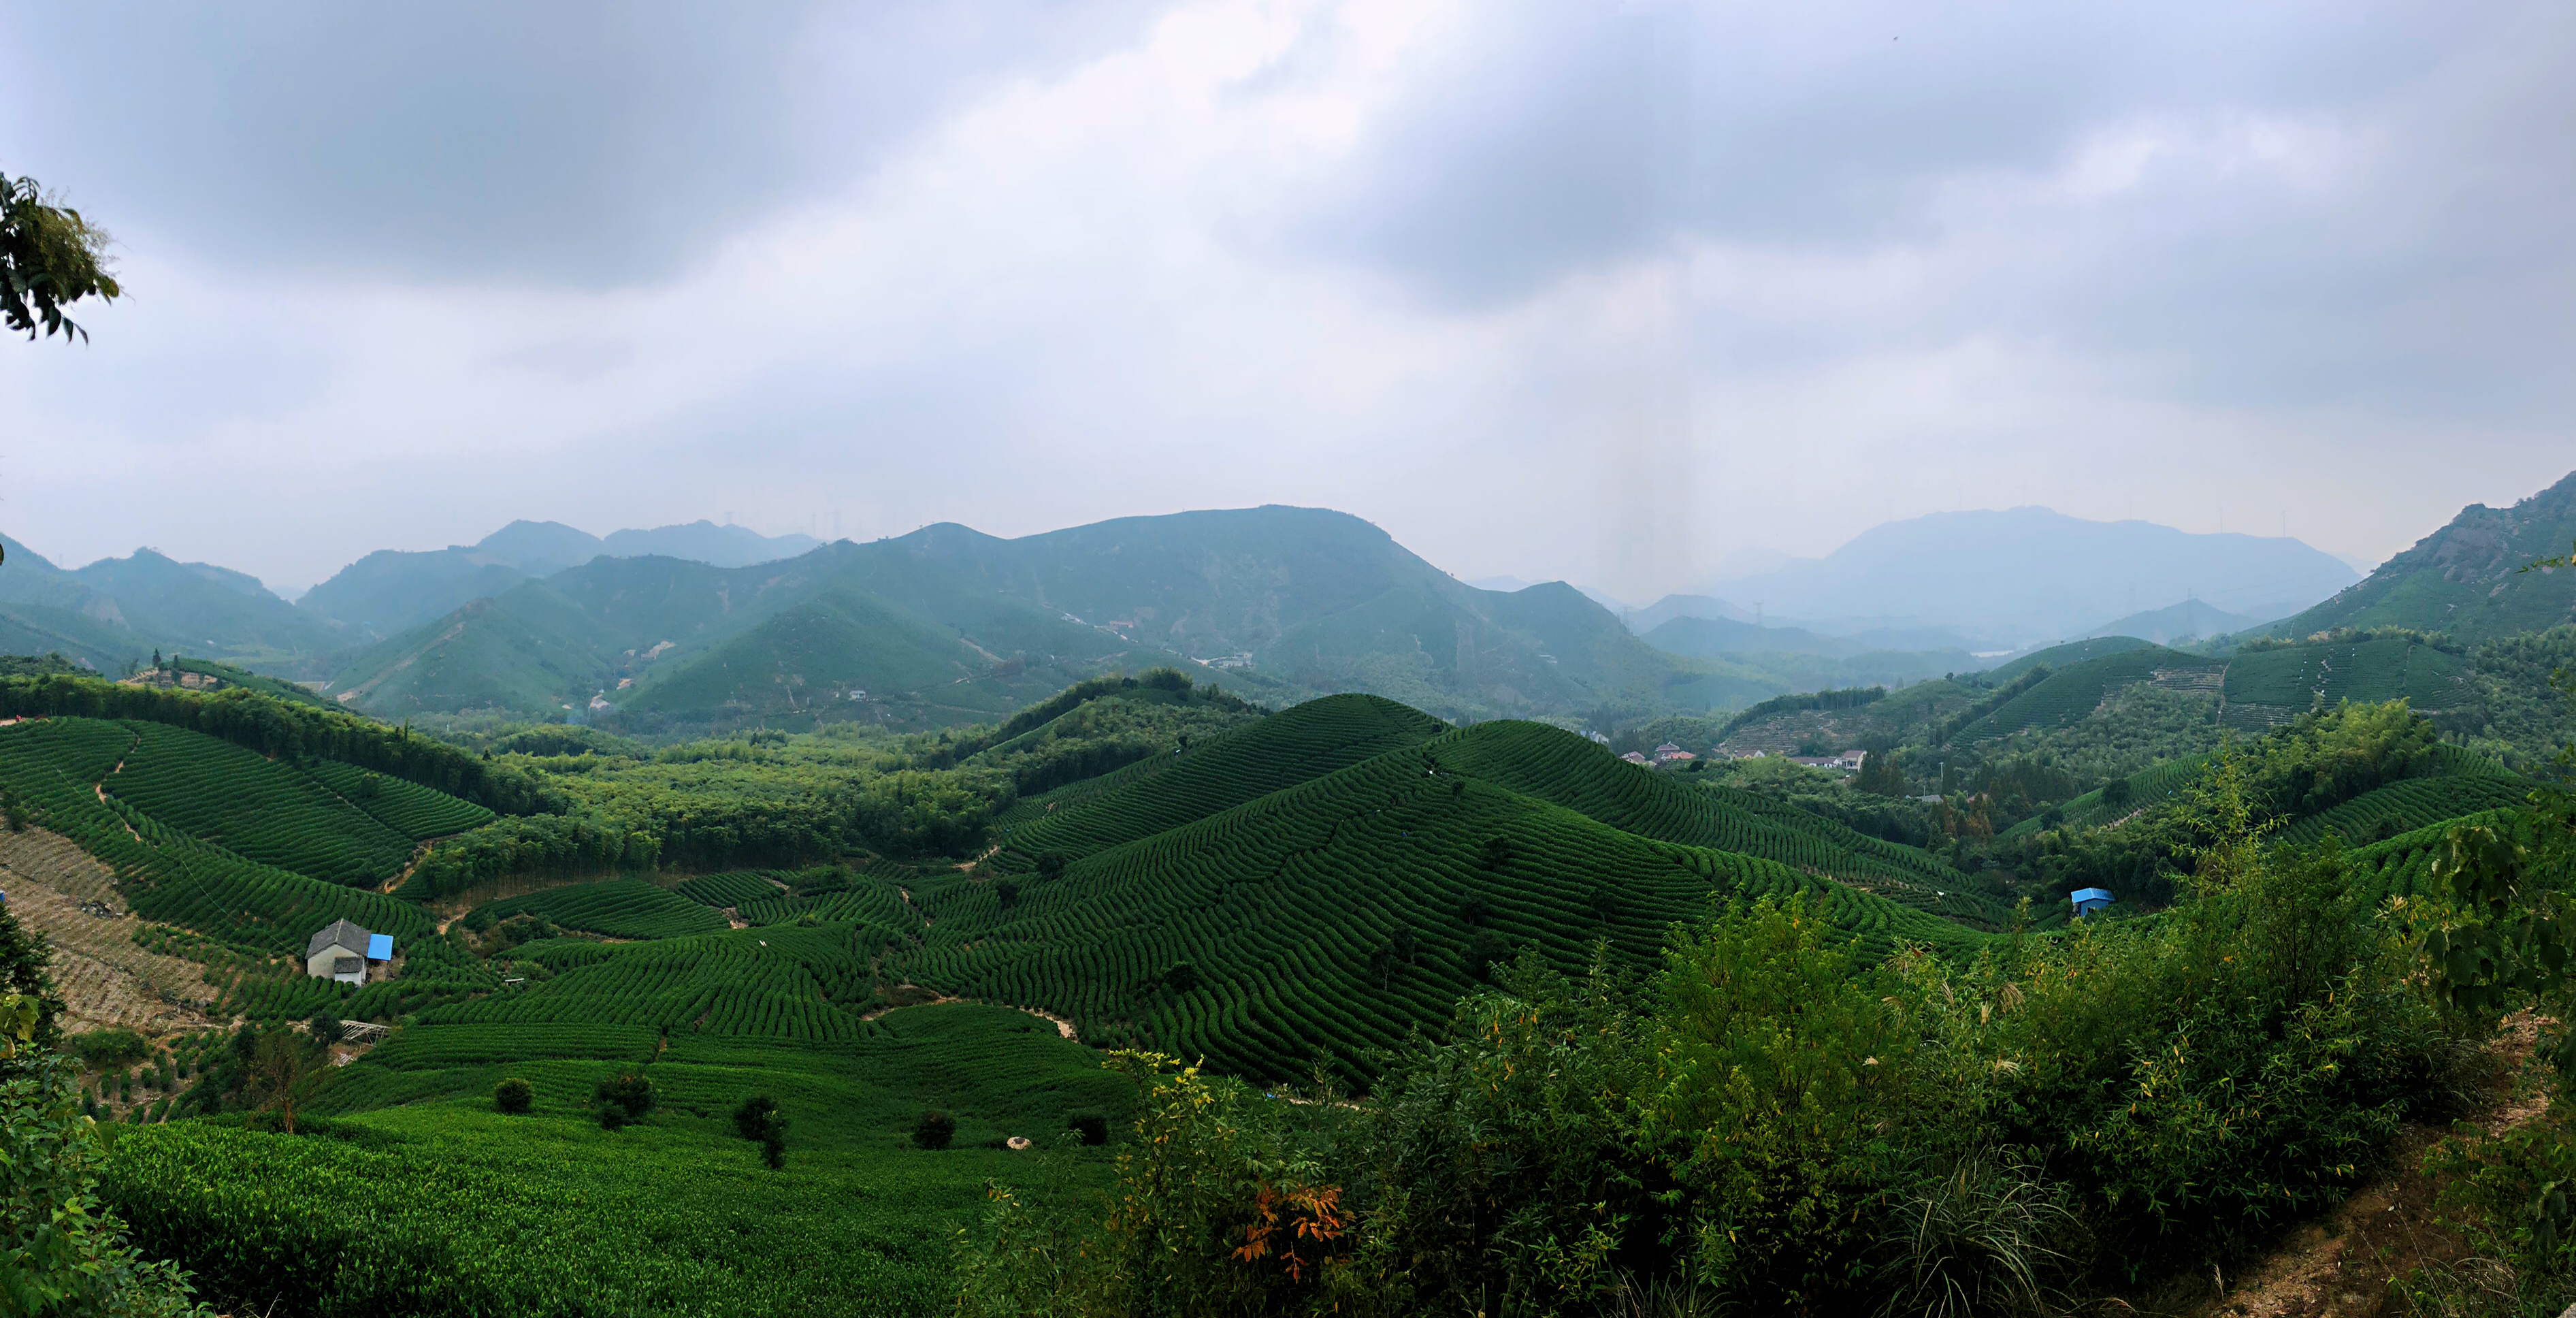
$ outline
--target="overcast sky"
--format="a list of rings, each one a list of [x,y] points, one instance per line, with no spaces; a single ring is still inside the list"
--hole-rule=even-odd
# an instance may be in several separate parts
[[[0,173],[31,175],[113,231],[128,299],[85,312],[91,343],[0,344],[0,528],[67,564],[151,546],[302,587],[373,548],[439,548],[529,516],[605,531],[702,518],[865,538],[950,519],[1008,536],[1122,515],[1285,501],[1356,512],[1459,576],[1569,577],[1640,600],[1703,583],[1744,550],[1821,553],[1876,521],[1940,510],[2038,503],[2087,517],[2278,533],[2369,562],[2402,548],[2470,502],[2510,503],[2576,465],[2576,5],[2539,3],[2128,4],[1100,3],[225,5],[0,2]]]

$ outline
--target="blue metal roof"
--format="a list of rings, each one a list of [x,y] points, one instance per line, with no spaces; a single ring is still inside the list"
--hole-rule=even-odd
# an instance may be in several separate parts
[[[392,940],[389,934],[369,934],[366,953],[369,958],[375,960],[389,960],[392,956]]]
[[[2116,900],[2114,894],[2109,890],[2096,887],[2077,890],[2071,894],[2070,900],[2077,903],[2096,900],[2108,902]]]

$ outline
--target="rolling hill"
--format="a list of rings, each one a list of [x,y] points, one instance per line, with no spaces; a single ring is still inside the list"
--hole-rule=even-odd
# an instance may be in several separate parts
[[[1568,711],[1609,702],[1697,709],[1741,699],[1746,683],[1718,666],[1667,655],[1634,638],[1605,608],[1554,582],[1503,595],[1459,584],[1360,519],[1317,509],[1265,508],[1129,519],[1008,541],[946,523],[868,545],[839,542],[787,561],[731,570],[664,557],[600,558],[451,613],[378,645],[335,677],[334,696],[374,712],[584,708],[593,697],[654,725],[764,719],[867,718],[900,726],[938,726],[990,717],[1110,667],[1201,663],[1250,697],[1283,703],[1330,690],[1372,690],[1451,717]]]
[[[647,530],[623,529],[602,538],[559,523],[521,520],[509,524],[473,545],[434,551],[377,550],[312,588],[298,602],[299,607],[354,628],[371,638],[382,638],[434,619],[477,599],[496,597],[523,581],[544,578],[604,555],[617,558],[655,556],[687,560],[722,568],[751,566],[807,553],[820,543],[801,533],[768,538],[742,527],[702,521]]]
[[[2503,509],[2471,504],[2449,523],[2382,564],[2366,578],[2313,607],[2264,629],[2275,636],[2304,637],[2339,628],[2403,627],[2428,632],[2445,632],[2472,643],[2576,622],[2576,572],[2518,572],[2526,562],[2565,554],[2576,540],[2576,472],[2546,489]]]
[[[180,563],[149,549],[72,570],[62,569],[18,542],[0,536],[0,649],[39,653],[51,648],[84,658],[105,672],[159,649],[276,668],[304,668],[312,657],[346,649],[353,639],[328,622],[296,609],[247,575],[205,563]]]
[[[2126,645],[2052,669],[2049,675],[1953,733],[1946,744],[1963,747],[2002,739],[2027,729],[2069,727],[2091,714],[2111,693],[2141,682],[2185,691],[2218,686],[2229,666],[2223,661],[2142,644]],[[2035,666],[2047,654],[2082,650],[2093,642],[2063,647],[2029,657]]]
[[[1160,1047],[1258,1077],[1299,1077],[1319,1063],[1358,1079],[1374,1068],[1366,1053],[1438,1021],[1491,960],[1525,944],[1570,967],[1598,937],[1628,962],[1651,956],[1665,926],[1704,911],[1711,898],[1805,891],[1876,954],[1902,939],[1964,948],[2000,910],[1970,894],[1971,882],[1925,854],[1860,836],[1790,808],[1699,788],[1625,763],[1585,739],[1544,725],[1504,720],[1448,731],[1418,712],[1372,696],[1338,696],[1303,704],[1165,760],[1123,769],[1095,790],[1065,789],[1024,806],[994,863],[1010,880],[937,872],[910,881],[925,927],[886,955],[885,972],[940,992],[1042,1008],[1071,1019],[1087,1038]],[[1062,874],[1043,878],[1039,856],[1065,858]]]
[[[2267,619],[2222,610],[2195,598],[2165,608],[2138,613],[2101,625],[2084,634],[2088,637],[2134,637],[2159,645],[2197,638],[2204,640],[2257,627]]]

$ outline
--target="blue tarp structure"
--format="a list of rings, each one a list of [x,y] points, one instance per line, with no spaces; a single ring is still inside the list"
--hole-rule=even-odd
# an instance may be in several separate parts
[[[392,956],[392,940],[389,934],[372,934],[368,936],[367,957],[372,960],[389,960]]]
[[[2085,888],[2074,891],[2070,896],[2076,917],[2080,917],[2106,908],[2114,902],[2115,897],[2109,890],[2098,888]]]

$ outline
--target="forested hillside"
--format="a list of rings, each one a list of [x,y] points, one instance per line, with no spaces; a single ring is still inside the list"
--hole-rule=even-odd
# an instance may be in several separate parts
[[[2295,638],[2335,629],[2393,627],[2448,634],[2466,642],[2484,642],[2576,622],[2576,573],[2520,570],[2536,559],[2565,554],[2576,541],[2576,473],[2502,510],[2475,504],[2404,552],[2383,563],[2365,579],[2316,606],[2267,628],[2271,634]]]
[[[1673,657],[1635,639],[1605,609],[1560,584],[1500,595],[1459,584],[1360,520],[1331,512],[1276,507],[1129,520],[1006,541],[946,523],[883,542],[832,544],[790,561],[734,570],[668,558],[598,559],[472,604],[378,645],[334,677],[333,696],[384,714],[570,710],[574,718],[643,733],[757,723],[801,727],[848,720],[911,730],[984,721],[1100,671],[1179,662],[1206,667],[1252,698],[1284,703],[1330,690],[1369,690],[1447,716],[1569,712],[1608,703],[1645,708],[1708,708],[1778,688],[1778,680]]]

